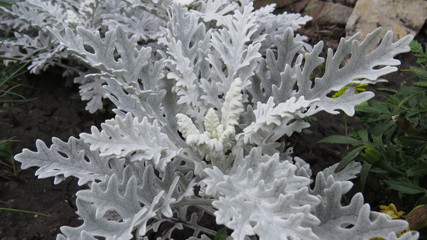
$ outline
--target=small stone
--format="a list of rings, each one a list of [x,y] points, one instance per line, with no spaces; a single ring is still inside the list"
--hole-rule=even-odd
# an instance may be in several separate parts
[[[406,0],[402,1],[388,0],[358,0],[346,26],[346,33],[347,37],[351,36],[358,32],[361,33],[360,39],[364,39],[366,35],[381,26],[384,35],[387,30],[392,30],[394,33],[394,41],[396,41],[404,36],[409,34],[416,35],[422,27],[427,18],[427,1],[421,0]]]
[[[312,21],[320,25],[335,25],[333,24],[342,25],[346,25],[349,18],[353,11],[353,8],[345,6],[341,4],[336,3],[326,2],[316,0],[312,0],[307,6],[308,11],[306,11],[307,14],[313,17]]]

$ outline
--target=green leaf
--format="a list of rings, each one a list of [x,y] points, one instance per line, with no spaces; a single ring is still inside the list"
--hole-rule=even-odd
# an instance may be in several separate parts
[[[4,1],[0,1],[0,6],[9,7],[13,6],[12,5],[12,3],[9,3]]]
[[[413,147],[421,147],[427,144],[427,139],[421,136],[403,136],[399,138],[400,143],[406,146]]]
[[[215,236],[214,235],[214,240],[226,240],[228,236],[227,230],[228,229],[224,227],[224,228],[219,229]]]
[[[426,205],[427,203],[427,195],[423,195],[425,196],[420,197],[417,201],[415,205]]]
[[[373,130],[372,136],[373,135],[380,135],[384,137],[384,141],[388,142],[389,141],[392,139],[395,133],[398,129],[398,126],[393,122],[395,121],[389,120],[391,121],[384,122],[381,124],[377,124]]]
[[[370,145],[365,145],[361,148],[360,153],[360,154],[364,159],[364,160],[370,163],[370,164],[374,164],[380,160],[381,156],[379,151],[374,147]]]
[[[411,194],[409,195],[416,194],[425,193],[427,190],[415,184],[410,183],[401,181],[391,180],[384,180],[387,185],[392,189],[400,192],[406,194]]]
[[[363,143],[363,141],[347,136],[339,135],[333,135],[324,138],[317,142],[320,143],[332,143],[343,144],[362,145]]]
[[[405,171],[405,174],[409,177],[418,176],[422,176],[427,175],[427,168],[426,166],[421,164],[416,164],[418,165],[413,166]]]
[[[357,147],[351,151],[345,156],[343,158],[339,163],[336,169],[335,168],[335,172],[338,172],[345,168],[346,164],[347,165],[353,160],[360,154],[360,149],[363,147]]]
[[[307,7],[304,11],[306,11],[306,12],[311,10],[319,6],[317,5],[319,4],[315,3]]]
[[[367,178],[369,174],[370,170],[372,166],[373,165],[369,163],[365,161],[364,160],[360,174],[360,181],[362,190],[362,192],[366,183]]]
[[[427,98],[425,97],[423,99],[422,97],[420,101],[419,102],[419,106],[423,109],[419,110],[422,112],[426,112],[427,106]],[[427,88],[427,81],[425,81],[426,86]]]
[[[366,142],[370,142],[369,141],[368,131],[365,129],[361,130],[359,130],[358,133],[362,141]]]
[[[427,81],[420,81],[414,84],[414,85],[422,87],[427,87]]]
[[[422,63],[427,62],[427,51],[425,52],[424,53],[423,48],[421,44],[415,40],[413,40],[409,45],[412,51],[417,58],[418,58],[417,63],[419,63],[424,64]]]
[[[416,53],[423,53],[423,49],[421,44],[418,41],[414,40],[409,44],[409,45],[411,49],[411,51],[415,52]]]
[[[379,88],[375,89],[378,91],[382,91],[392,93],[397,93],[398,91],[398,90],[386,88]]]
[[[17,61],[21,60],[17,58],[13,58],[0,56],[0,60],[4,61],[2,60],[5,60]]]
[[[410,67],[409,71],[418,77],[422,78],[423,79],[427,79],[427,71],[423,69],[416,67]],[[419,86],[424,86],[424,87],[426,86],[422,84],[424,83],[425,85],[425,81],[420,81],[420,82],[413,84]]]

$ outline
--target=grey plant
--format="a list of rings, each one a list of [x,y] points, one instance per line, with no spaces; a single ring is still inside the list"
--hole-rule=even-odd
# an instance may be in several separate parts
[[[77,138],[71,137],[66,143],[54,137],[50,147],[38,139],[36,152],[26,149],[14,158],[22,163],[22,168],[38,167],[36,174],[41,178],[54,177],[57,184],[70,176],[78,178],[78,184],[89,187],[77,192],[77,213],[84,223],[78,227],[62,227],[57,239],[120,239],[143,238],[170,239],[174,233],[184,228],[194,230],[189,239],[209,239],[216,234],[211,223],[204,221],[203,215],[212,215],[218,225],[224,225],[230,230],[232,239],[316,239],[329,240],[382,238],[387,239],[418,239],[418,233],[410,231],[397,238],[397,234],[408,227],[407,221],[391,219],[388,215],[373,211],[364,201],[361,193],[355,194],[348,205],[342,204],[342,196],[350,191],[353,179],[360,170],[360,164],[352,163],[336,174],[334,165],[318,173],[314,179],[309,165],[302,159],[293,155],[291,148],[286,148],[286,138],[311,126],[304,120],[322,110],[335,115],[341,111],[350,116],[354,114],[354,107],[373,97],[375,93],[368,91],[356,94],[354,90],[357,84],[375,84],[381,76],[397,70],[398,61],[392,57],[408,50],[412,35],[393,43],[391,31],[381,39],[379,30],[372,32],[360,43],[357,35],[341,41],[335,53],[329,49],[326,60],[319,56],[323,47],[322,41],[312,48],[301,41],[302,37],[294,35],[294,30],[307,19],[291,14],[272,15],[273,6],[254,10],[250,1],[231,2],[206,0],[192,3],[191,7],[173,4],[168,7],[165,34],[157,43],[164,47],[140,46],[138,35],[119,24],[102,34],[84,26],[62,30],[52,27],[48,29],[68,52],[96,70],[85,77],[97,79],[96,84],[115,105],[115,118],[102,123],[101,128],[92,127],[91,133],[83,133]],[[325,61],[325,74],[312,80],[312,71]],[[331,98],[330,94],[346,86],[350,87],[339,98]]]

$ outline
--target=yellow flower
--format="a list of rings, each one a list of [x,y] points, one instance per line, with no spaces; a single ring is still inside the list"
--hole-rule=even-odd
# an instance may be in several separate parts
[[[393,219],[397,219],[401,217],[404,213],[403,211],[397,211],[397,210],[396,206],[392,203],[388,205],[390,206],[380,205],[380,212],[384,213],[388,215]]]
[[[380,205],[380,212],[388,215],[393,219],[398,219],[405,213],[402,211],[398,211],[396,207],[393,203],[390,203],[388,206],[384,205]],[[409,231],[410,231],[409,226],[405,231],[397,234],[398,237]],[[372,238],[369,240],[385,240],[382,238],[378,237],[376,238]]]

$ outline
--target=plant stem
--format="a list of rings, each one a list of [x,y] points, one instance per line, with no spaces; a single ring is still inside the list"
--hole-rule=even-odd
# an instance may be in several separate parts
[[[199,206],[195,206],[198,208],[206,212],[212,216],[214,216],[215,210],[212,208],[208,206],[200,205]]]
[[[0,211],[10,211],[24,213],[30,214],[34,214],[43,216],[52,218],[56,218],[56,216],[53,216],[37,212],[24,210],[8,208],[0,208]]]
[[[344,126],[345,136],[348,136],[348,117],[347,115],[343,115]]]
[[[12,161],[11,159],[12,165],[13,173],[15,177],[18,177],[18,172],[16,167],[15,160],[14,161],[13,156],[11,156]]]
[[[188,206],[193,206],[200,209],[209,214],[213,216],[215,211],[211,206],[214,199],[210,199],[194,198],[184,198],[184,199],[177,203],[171,205],[171,207]]]
[[[180,202],[173,204],[174,207],[177,207],[187,205],[194,206],[207,205],[211,205],[213,201],[213,199],[194,198],[185,198],[180,201]]]
[[[215,236],[217,232],[213,230],[200,226],[199,225],[195,226],[191,224],[184,222],[181,223],[181,224],[186,227],[196,230],[199,230],[213,236]]]

